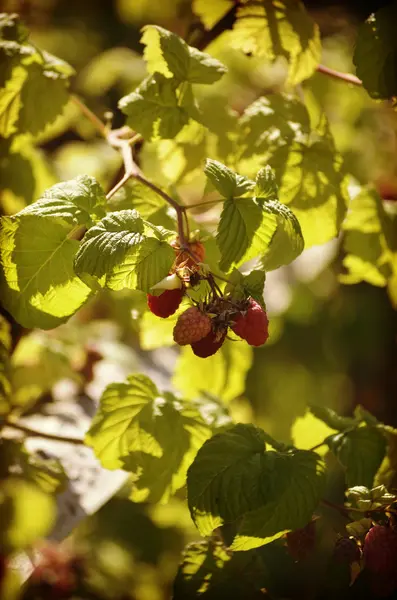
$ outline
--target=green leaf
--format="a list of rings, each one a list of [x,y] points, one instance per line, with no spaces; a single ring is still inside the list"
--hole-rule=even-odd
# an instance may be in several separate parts
[[[11,329],[7,320],[0,314],[0,414],[6,414],[9,410],[9,398],[11,393],[10,372],[10,366],[11,336]]]
[[[221,20],[234,5],[234,0],[193,0],[192,7],[193,12],[198,16],[207,30],[211,29],[217,22]]]
[[[235,600],[257,600],[261,594],[260,590],[264,587],[266,568],[260,556],[256,552],[233,553],[220,542],[209,540],[211,541],[195,542],[186,547],[182,561],[175,579],[173,600],[194,600],[201,598],[208,600],[218,600],[222,598],[229,598]]]
[[[32,46],[25,44],[21,46],[15,42],[0,42],[0,57],[4,63],[0,72],[0,82],[6,83],[5,87],[0,91],[0,135],[8,137],[16,132],[21,133],[26,132],[37,135],[61,113],[69,98],[68,92],[69,80],[74,71],[68,64],[46,52],[39,52]]]
[[[93,281],[100,285],[116,290],[125,288],[136,289],[149,292],[154,284],[167,276],[175,258],[175,252],[165,240],[172,234],[166,231],[163,235],[160,230],[143,221],[136,210],[123,210],[106,215],[96,226],[88,230],[76,255],[75,264],[76,273],[88,283]]]
[[[27,39],[28,35],[27,29],[20,21],[19,16],[15,13],[0,13],[0,40],[4,40],[15,41],[19,43],[23,43]]]
[[[246,375],[252,363],[252,348],[245,343],[240,343],[236,341],[226,340],[219,351],[214,355],[204,360],[194,355],[190,347],[183,347],[176,365],[172,382],[175,387],[188,399],[192,399],[205,392],[209,392],[227,402],[239,396],[244,392]]]
[[[318,26],[307,12],[302,2],[295,0],[274,0],[268,1],[244,0],[237,13],[237,18],[230,41],[233,47],[242,49],[246,53],[265,58],[272,62],[281,56],[288,60],[288,68],[287,85],[296,85],[313,74],[321,59],[321,47],[320,34]]]
[[[384,436],[377,428],[364,426],[365,427],[359,427],[350,432],[342,433],[332,436],[328,440],[329,446],[345,469],[345,476],[347,488],[353,487],[358,485],[368,487],[370,490],[373,486],[375,476],[385,456],[387,444]]]
[[[15,477],[10,477],[2,481],[0,504],[0,546],[5,554],[18,550],[22,550],[32,545],[37,540],[48,534],[54,523],[56,514],[56,510],[53,499],[42,491],[35,485]]]
[[[221,254],[220,268],[225,271],[229,270],[231,266],[238,266],[255,257],[261,257],[263,267],[267,270],[272,270],[295,259],[303,251],[304,243],[299,223],[295,216],[290,209],[276,200],[264,200],[260,198],[243,198],[239,199],[226,200],[221,215],[216,238]]]
[[[345,214],[348,197],[346,192],[341,158],[328,141],[317,141],[309,145],[298,142],[277,148],[269,162],[276,172],[276,178],[280,188],[280,199],[292,209],[300,224],[306,248],[326,242],[338,235]]]
[[[324,481],[324,466],[318,455],[313,452],[293,449],[285,452],[266,451],[266,436],[262,430],[252,425],[237,424],[207,441],[199,451],[188,472],[188,502],[192,517],[201,535],[208,535],[215,529],[225,524],[233,524],[237,530],[230,548],[237,550],[247,550],[266,544],[284,535],[287,531],[303,527],[310,519],[319,501]]]
[[[141,134],[147,140],[158,137],[167,139],[174,138],[181,129],[188,123],[190,115],[187,109],[179,104],[177,92],[177,82],[173,79],[168,79],[160,73],[156,73],[143,81],[136,90],[119,101],[119,107],[127,116],[127,124],[135,131]]]
[[[187,469],[191,463],[198,449],[210,435],[209,429],[198,411],[192,404],[179,399],[168,393],[160,394],[153,382],[145,375],[130,375],[125,383],[115,383],[108,386],[102,396],[99,409],[86,436],[86,443],[93,448],[102,465],[109,469],[122,468],[133,473],[136,479],[132,500],[164,501],[185,483]]]
[[[386,213],[376,190],[364,189],[352,199],[348,212],[342,226],[345,233],[343,244],[346,255],[343,260],[343,265],[348,272],[340,276],[342,283],[352,284],[364,281],[377,286],[385,286],[397,272],[397,249],[395,241],[397,233],[397,218]]]
[[[268,97],[260,97],[245,109],[238,122],[239,135],[238,140],[239,159],[247,159],[254,155],[261,156],[269,151],[285,143],[290,143],[297,138],[308,135],[310,131],[310,120],[308,112],[304,104],[297,98],[288,94],[273,94]]]
[[[204,171],[207,177],[217,191],[224,197],[229,200],[243,196],[254,189],[255,183],[247,178],[236,173],[221,163],[215,160],[207,159]]]
[[[370,15],[366,21],[359,26],[353,60],[356,67],[357,76],[361,79],[365,88],[373,98],[382,99],[387,99],[397,95],[397,73],[396,69],[397,59],[397,42],[395,34],[395,24],[397,20],[397,2],[392,2]]]
[[[20,324],[26,327],[52,328],[67,320],[89,297],[91,290],[74,274],[73,261],[80,243],[75,239],[85,226],[89,226],[96,217],[104,213],[102,206],[105,201],[104,192],[92,177],[82,176],[73,180],[55,185],[44,193],[41,199],[11,217],[3,217],[1,221],[0,242],[0,258],[1,262],[0,287],[4,306]]]
[[[268,164],[258,172],[256,179],[255,192],[255,196],[260,198],[264,200],[278,200],[278,187],[276,183],[275,176],[274,172]]]
[[[148,25],[143,28],[143,35],[141,41],[145,46],[144,57],[148,65],[148,69],[150,73],[158,72],[167,77],[174,77],[180,82],[188,82],[193,83],[210,84],[218,81],[226,71],[226,67],[216,59],[209,55],[189,46],[177,35],[158,26],[152,25]]]

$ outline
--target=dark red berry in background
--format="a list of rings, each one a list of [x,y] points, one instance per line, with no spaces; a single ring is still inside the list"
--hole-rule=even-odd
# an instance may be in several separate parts
[[[215,332],[211,330],[206,336],[197,342],[190,345],[195,355],[202,358],[206,358],[215,354],[221,347],[223,343],[226,336],[226,331],[218,340]]]
[[[314,548],[316,536],[316,526],[315,521],[312,521],[303,528],[287,533],[286,537],[288,552],[293,559],[297,561],[302,560],[308,556]]]
[[[365,538],[363,553],[366,568],[370,571],[374,573],[384,574],[397,572],[397,533],[387,526],[376,525],[370,529]]]
[[[183,287],[171,290],[166,290],[158,296],[147,294],[147,301],[150,311],[157,316],[163,318],[167,318],[176,312],[182,300],[185,291]]]
[[[341,537],[336,541],[334,549],[334,557],[337,562],[342,563],[351,564],[360,560],[361,556],[361,551],[356,541],[352,538],[345,537]]]
[[[261,346],[266,342],[269,336],[268,329],[269,323],[266,312],[256,301],[249,297],[249,303],[247,309],[235,317],[232,329],[238,336],[245,340],[252,346]]]

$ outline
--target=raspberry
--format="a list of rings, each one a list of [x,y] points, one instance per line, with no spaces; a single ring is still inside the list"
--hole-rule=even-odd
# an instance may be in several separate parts
[[[334,550],[334,557],[337,562],[347,564],[351,564],[360,560],[361,556],[361,552],[359,547],[356,541],[352,538],[340,537],[336,542]]]
[[[181,303],[184,293],[184,288],[167,290],[158,296],[147,294],[147,301],[150,311],[157,316],[162,318],[166,318],[175,313]]]
[[[384,575],[394,573],[396,569],[397,553],[397,533],[387,526],[376,525],[370,529],[365,538],[363,553],[367,569],[373,573]]]
[[[174,341],[181,346],[197,342],[209,334],[211,330],[211,320],[208,315],[202,312],[196,307],[190,307],[180,315],[173,331]]]
[[[191,344],[192,349],[195,355],[199,357],[205,358],[213,355],[219,350],[223,343],[226,336],[226,331],[219,336],[215,332],[211,330],[205,337],[198,341]]]
[[[257,302],[251,298],[249,298],[249,304],[247,309],[239,314],[234,320],[235,321],[232,329],[236,334],[247,341],[251,346],[261,346],[268,340],[268,321],[267,314]]]
[[[297,561],[301,560],[308,556],[313,549],[315,543],[316,531],[315,521],[311,521],[303,528],[287,533],[287,545],[288,551],[292,558]]]
[[[175,250],[177,256],[176,261],[176,268],[183,266],[187,267],[191,269],[197,269],[197,264],[187,252],[181,250],[179,239],[179,238],[171,242],[170,244]],[[196,241],[188,244],[190,250],[194,255],[197,258],[198,262],[203,262],[205,255],[205,249],[202,243],[198,241]]]

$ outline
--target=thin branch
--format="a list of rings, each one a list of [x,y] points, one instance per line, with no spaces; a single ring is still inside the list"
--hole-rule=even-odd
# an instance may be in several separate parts
[[[352,74],[340,72],[331,68],[327,67],[323,65],[318,65],[317,71],[321,73],[342,81],[358,86],[362,86],[362,81],[356,76]]]
[[[313,451],[312,452],[317,450],[323,446],[327,445],[327,443],[325,440],[320,443],[316,445],[309,449],[309,451]]]
[[[80,110],[87,118],[93,125],[100,134],[102,136],[106,138],[108,133],[108,130],[105,124],[87,107],[85,103],[80,100],[76,95],[72,94],[70,97],[72,101]]]
[[[109,200],[120,188],[124,186],[131,177],[131,174],[125,173],[123,176],[115,185],[106,195],[106,199]]]
[[[186,205],[185,210],[189,210],[191,209],[200,207],[205,206],[211,204],[219,203],[224,202],[224,199],[223,198],[219,198],[219,199],[210,200],[193,204]]]
[[[20,431],[24,433],[29,437],[36,437],[45,439],[57,442],[67,443],[75,445],[84,445],[83,439],[72,437],[51,434],[33,429],[24,425],[7,420],[4,422],[4,426]]]

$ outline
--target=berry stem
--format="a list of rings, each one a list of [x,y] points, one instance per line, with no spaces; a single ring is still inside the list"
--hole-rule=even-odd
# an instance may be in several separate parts
[[[317,68],[318,72],[329,76],[342,81],[358,86],[362,86],[362,82],[359,78],[352,74],[340,72],[338,71],[320,64]]]

